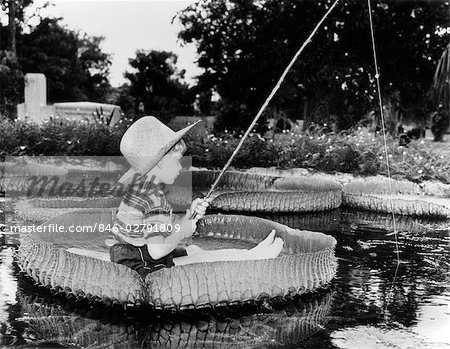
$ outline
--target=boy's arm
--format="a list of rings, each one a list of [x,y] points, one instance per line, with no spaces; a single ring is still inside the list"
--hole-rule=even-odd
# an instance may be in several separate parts
[[[156,260],[165,256],[174,250],[182,240],[192,236],[196,228],[196,224],[199,218],[203,217],[209,202],[202,199],[197,199],[192,203],[191,207],[181,219],[175,220],[163,215],[160,221],[156,216],[152,218],[152,222],[155,228],[161,227],[165,227],[166,233],[161,233],[161,228],[157,231],[154,229],[147,229],[145,232],[144,237],[146,241],[147,249],[151,257]],[[192,212],[196,212],[197,218],[191,220]],[[171,233],[167,233],[170,224]]]
[[[189,209],[187,214],[180,219],[172,221],[171,223],[156,223],[153,229],[148,229],[145,236],[148,252],[153,259],[159,259],[167,255],[175,249],[183,239],[191,236],[195,230],[197,220],[190,220],[191,215]],[[170,228],[171,234],[162,234],[153,230],[163,227],[167,232]]]

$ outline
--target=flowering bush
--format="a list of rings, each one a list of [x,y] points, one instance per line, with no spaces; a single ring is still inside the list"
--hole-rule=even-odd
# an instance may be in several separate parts
[[[362,127],[346,133],[334,133],[322,128],[312,129],[306,133],[300,132],[297,126],[291,130],[275,135],[275,139],[267,139],[256,133],[250,134],[232,163],[233,167],[243,169],[253,167],[275,167],[284,169],[296,167],[300,167],[327,172],[342,172],[365,175],[387,174],[387,164],[384,146],[384,138],[379,132],[373,133]],[[53,120],[40,125],[0,119],[0,155],[70,155],[74,156],[95,155],[120,155],[120,139],[131,121],[125,118],[113,128],[102,124],[91,124],[84,122]],[[436,149],[436,143],[422,140],[411,142],[408,147],[400,146],[397,138],[387,135],[386,139],[389,167],[392,177],[403,178],[419,182],[428,179],[434,179],[450,183],[450,149]],[[190,155],[194,166],[220,169],[228,160],[236,148],[243,134],[231,133],[226,131],[219,135],[211,134],[204,138],[187,136],[188,149],[186,155]]]
[[[295,167],[309,168],[317,171],[330,172],[342,172],[360,175],[375,175],[380,174],[387,175],[387,164],[384,137],[380,132],[370,132],[365,128],[360,127],[352,131],[339,133],[326,132],[319,128],[307,133],[303,133],[293,130],[276,136],[275,140],[265,139],[257,134],[251,135],[245,142],[232,164],[235,168],[266,167],[275,167],[285,169]],[[450,183],[450,162],[444,160],[450,156],[450,149],[436,150],[432,142],[422,140],[410,142],[409,147],[400,146],[398,139],[390,135],[386,135],[386,142],[390,172],[393,177],[404,178],[418,182],[429,179],[434,179]],[[211,135],[204,141],[188,138],[188,155],[193,156],[193,165],[212,168],[221,168],[232,154],[238,143],[241,135],[225,133],[221,135]]]
[[[0,156],[11,155],[15,156],[22,155],[38,155],[53,156],[66,155],[77,156],[94,155],[98,156],[103,155],[120,155],[119,145],[122,135],[130,123],[128,119],[123,120],[113,127],[100,123],[91,123],[56,119],[45,122],[40,125],[17,120],[13,121],[8,119],[0,118]]]

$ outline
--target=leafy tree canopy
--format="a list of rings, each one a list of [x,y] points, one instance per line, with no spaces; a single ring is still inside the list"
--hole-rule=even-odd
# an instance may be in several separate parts
[[[17,48],[17,33],[21,31],[24,23],[25,10],[32,2],[32,0],[0,0],[0,74],[0,114],[10,118],[15,118],[16,114],[16,107],[23,99],[24,77],[19,65],[16,54]],[[3,24],[7,22],[7,26]]]
[[[44,18],[35,29],[28,34],[23,34],[20,38],[18,44],[18,56],[24,73],[39,72],[46,75],[48,87],[48,98],[50,102],[86,100],[97,101],[103,101],[110,86],[108,79],[109,69],[111,62],[109,55],[101,51],[100,44],[103,39],[102,37],[90,37],[86,35],[82,37],[77,33],[60,25],[59,19]]]
[[[125,76],[130,82],[129,94],[134,98],[136,114],[143,113],[160,117],[165,121],[176,115],[192,115],[192,104],[195,98],[184,81],[185,70],[179,71],[176,66],[177,60],[177,56],[171,52],[151,50],[151,51],[137,50],[135,58],[129,59],[130,66],[134,68],[134,72],[126,72]]]
[[[37,8],[35,12],[30,15],[26,10],[33,4],[33,0],[0,0],[0,10],[1,8],[0,17],[1,20],[0,25],[0,43],[3,50],[7,48],[11,50],[12,43],[15,39],[12,36],[22,33],[27,26],[27,23],[30,18],[40,16],[40,9],[48,6],[48,3],[43,4],[40,8]],[[7,26],[3,24],[7,22]]]
[[[109,80],[109,75],[111,63],[111,55],[103,52],[100,47],[100,46],[105,37],[94,36],[92,37],[85,34],[79,41],[79,47],[78,51],[79,59],[81,63],[82,69],[86,77],[86,79],[83,87],[88,99],[92,101],[104,101],[111,88]]]
[[[182,11],[178,16],[184,28],[178,35],[183,42],[196,44],[199,56],[198,65],[206,70],[198,81],[203,88],[216,89],[226,103],[241,103],[252,113],[247,113],[250,118],[268,95],[284,68],[331,4],[331,0],[318,1],[260,0],[202,0]],[[374,72],[367,3],[356,0],[347,0],[339,4],[297,62],[272,105],[296,109],[307,108],[307,114],[317,121],[320,117],[332,115],[339,119],[342,127],[349,126],[372,106],[374,98]],[[442,1],[413,0],[407,1],[385,0],[374,4],[373,11],[383,94],[387,96],[398,94],[402,108],[412,110],[419,108],[431,83],[435,65],[449,38],[439,34],[449,23],[449,4]],[[309,103],[302,105],[302,99]]]
[[[2,86],[8,86],[1,94],[0,106],[2,114],[14,117],[16,104],[23,100],[23,76],[27,73],[43,73],[47,76],[48,94],[48,102],[87,100],[96,101],[104,101],[110,89],[108,77],[111,63],[110,55],[102,52],[100,47],[103,37],[92,37],[75,32],[62,26],[58,18],[46,18],[41,16],[41,8],[45,8],[48,4],[44,4],[31,13],[28,8],[33,4],[33,0],[1,0],[2,20],[0,27],[0,42],[2,50],[0,52],[1,78]],[[30,21],[36,17],[40,21]],[[4,18],[8,18],[7,26],[5,23]]]

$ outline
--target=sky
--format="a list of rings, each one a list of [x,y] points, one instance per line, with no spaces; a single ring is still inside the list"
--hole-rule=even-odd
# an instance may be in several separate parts
[[[195,76],[201,74],[202,70],[197,67],[195,63],[197,58],[195,46],[191,44],[183,47],[176,37],[182,26],[178,23],[171,24],[172,18],[176,13],[194,2],[193,0],[187,1],[156,1],[152,0],[130,1],[120,1],[114,0],[100,1],[80,0],[76,1],[70,0],[52,0],[48,2],[54,5],[44,12],[51,15],[64,17],[62,23],[74,30],[79,30],[91,36],[104,36],[105,38],[101,46],[103,52],[113,54],[112,65],[110,71],[110,81],[113,86],[117,86],[127,81],[123,76],[124,70],[132,71],[128,64],[128,59],[134,57],[137,49],[172,51],[178,55],[178,61],[177,65],[179,69],[186,69],[186,82],[193,84]],[[34,0],[35,5],[42,5],[45,0]]]

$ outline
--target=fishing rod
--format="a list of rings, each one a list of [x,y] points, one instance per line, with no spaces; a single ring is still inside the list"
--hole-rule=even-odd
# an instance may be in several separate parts
[[[301,46],[292,59],[278,80],[278,81],[265,101],[259,110],[255,117],[238,144],[236,148],[212,185],[209,191],[205,197],[207,200],[212,194],[223,175],[230,165],[242,146],[245,140],[248,136],[257,122],[280,87],[286,76],[290,70],[297,59],[309,43],[320,27],[325,20],[332,11],[340,0],[336,0],[333,4],[328,10],[305,41]],[[195,218],[197,214],[194,212],[191,217],[191,220]]]

